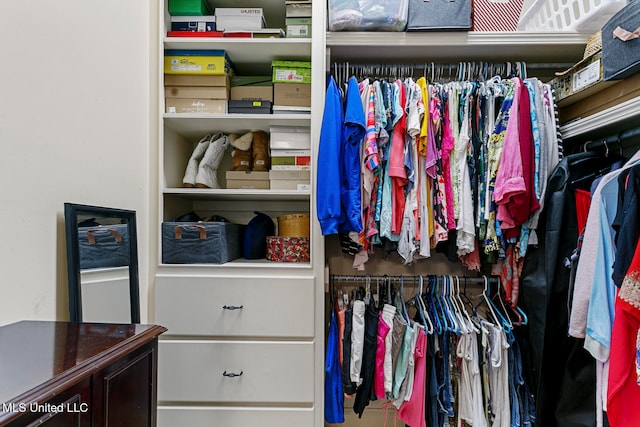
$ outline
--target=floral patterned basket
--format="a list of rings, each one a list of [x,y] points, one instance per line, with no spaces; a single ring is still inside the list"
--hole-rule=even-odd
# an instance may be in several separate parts
[[[267,239],[267,251],[266,256],[268,260],[279,262],[310,262],[309,239],[304,237],[269,236],[268,236]]]

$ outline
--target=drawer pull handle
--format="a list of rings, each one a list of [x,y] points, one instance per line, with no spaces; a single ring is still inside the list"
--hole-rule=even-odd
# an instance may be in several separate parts
[[[225,305],[224,304],[223,309],[228,310],[236,310],[243,309],[243,305],[239,306],[231,306]]]
[[[243,373],[243,371],[242,371],[239,373],[230,372],[224,371],[222,375],[226,377],[232,378],[241,376]]]

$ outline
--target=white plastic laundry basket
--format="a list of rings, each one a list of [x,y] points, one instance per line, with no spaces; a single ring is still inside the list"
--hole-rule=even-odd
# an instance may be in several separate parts
[[[525,31],[568,31],[591,32],[597,31],[616,13],[626,5],[626,0],[535,0],[531,7],[519,18],[518,30]]]

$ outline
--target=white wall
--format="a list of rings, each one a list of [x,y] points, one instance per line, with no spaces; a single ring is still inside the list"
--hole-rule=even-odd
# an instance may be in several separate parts
[[[0,325],[24,319],[68,320],[68,307],[63,202],[71,202],[131,209],[137,211],[141,287],[142,321],[146,320],[150,271],[148,258],[150,227],[155,227],[155,187],[149,185],[151,177],[157,176],[154,155],[153,135],[157,135],[155,101],[157,46],[155,35],[157,7],[152,0],[40,0],[36,1],[0,1],[0,41],[0,206]]]

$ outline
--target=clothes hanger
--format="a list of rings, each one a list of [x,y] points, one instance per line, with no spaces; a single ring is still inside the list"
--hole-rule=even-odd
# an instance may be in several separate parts
[[[449,287],[449,297],[455,314],[459,325],[460,331],[463,334],[467,334],[471,332],[471,327],[467,323],[460,306],[458,303],[455,291],[454,277],[448,275]],[[456,278],[457,281],[457,275]]]
[[[432,313],[433,313],[434,326],[436,334],[441,335],[444,330],[443,323],[438,312],[434,296],[434,290],[435,286],[433,282],[434,282],[434,276],[428,276],[428,291],[424,294],[427,298],[428,303]]]
[[[403,316],[408,325],[411,323],[411,320],[408,314],[408,313],[404,297],[404,276],[400,276],[400,285],[401,289],[399,298],[401,302],[401,309],[402,309],[401,313]]]
[[[451,310],[452,316],[455,321],[457,329],[457,334],[468,334],[470,331],[465,323],[461,313],[454,298],[453,293],[453,280],[452,276],[445,276],[446,282],[446,299]]]
[[[443,276],[438,276],[438,297],[440,305],[445,322],[447,326],[447,330],[450,332],[458,333],[457,328],[455,321],[452,316],[449,308],[446,301],[445,294],[445,281]]]
[[[505,308],[502,300],[499,296],[500,288],[498,288],[498,297],[500,304],[502,308],[502,311],[500,311],[499,307],[495,305],[492,298],[489,298],[489,302],[493,307],[501,322],[504,331],[508,333],[512,331],[513,327]],[[490,279],[487,281],[488,285],[488,295],[491,295],[491,290]]]
[[[502,327],[503,325],[502,321],[499,320],[497,315],[493,308],[493,304],[490,301],[487,295],[489,283],[487,277],[483,275],[484,285],[482,293],[483,300],[487,306],[492,319],[493,323],[496,327]]]
[[[504,325],[506,329],[505,332],[509,332],[513,330],[513,324],[511,320],[508,315],[508,312],[504,304],[503,298],[501,296],[501,291],[502,287],[500,283],[500,279],[498,277],[498,284],[497,291],[494,297],[498,299],[498,300],[502,309],[502,313],[499,309],[499,307],[494,305],[496,311],[502,320]],[[491,299],[492,304],[494,299]],[[488,288],[490,289],[490,283]],[[491,294],[490,290],[489,294]],[[504,316],[502,315],[504,312]]]
[[[461,298],[460,293],[460,281],[458,276],[455,276],[456,284],[456,297],[459,303],[460,309],[463,314],[467,320],[467,323],[471,330],[476,333],[481,333],[478,327],[472,319],[468,312],[465,308],[465,305]],[[471,305],[470,303],[471,307],[474,307]],[[465,280],[466,282],[466,277]]]
[[[423,284],[423,278],[420,274],[418,277],[418,292],[416,298],[418,308],[420,316],[424,323],[423,323],[429,334],[433,334],[434,330],[434,325],[429,315],[428,311],[424,302],[422,298]]]

